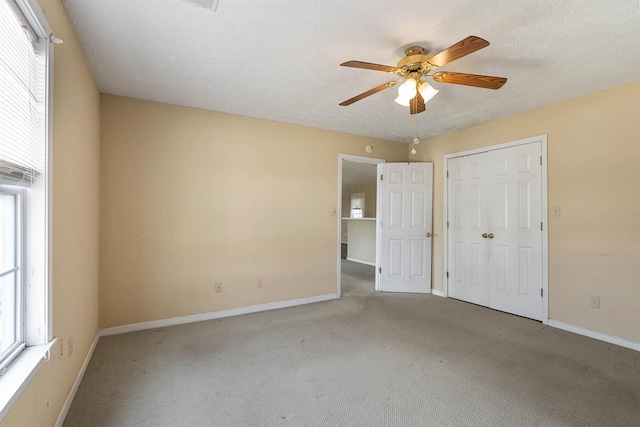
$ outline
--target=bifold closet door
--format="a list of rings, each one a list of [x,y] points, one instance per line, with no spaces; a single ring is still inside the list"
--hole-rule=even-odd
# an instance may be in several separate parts
[[[542,231],[540,143],[532,143],[489,152],[487,157],[488,181],[488,232],[494,236],[488,240],[490,265],[489,270],[489,307],[538,320],[542,320]]]
[[[486,306],[489,306],[489,293],[488,276],[489,258],[488,245],[482,235],[488,227],[486,211],[487,189],[486,152],[477,155],[454,158],[449,160],[448,165],[449,176],[448,181],[448,219],[449,234],[448,250],[449,270],[448,293],[450,297]]]
[[[448,160],[448,246],[449,296],[455,298],[538,320],[542,319],[542,233],[540,143],[531,143]]]

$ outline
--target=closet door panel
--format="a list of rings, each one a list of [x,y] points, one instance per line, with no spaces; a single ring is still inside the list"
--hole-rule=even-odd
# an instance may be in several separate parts
[[[489,171],[488,181],[488,196],[489,232],[494,236],[489,241],[490,262],[489,267],[489,307],[530,318],[541,320],[542,314],[542,269],[541,190],[540,143],[532,143],[488,152],[487,167]]]

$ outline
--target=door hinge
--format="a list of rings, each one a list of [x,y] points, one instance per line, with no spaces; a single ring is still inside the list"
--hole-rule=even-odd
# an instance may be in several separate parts
[[[382,182],[383,178],[383,174],[380,175],[380,179]]]
[[[449,277],[449,273],[447,270],[446,275],[447,280]]]
[[[543,297],[543,288],[541,288],[541,297]]]
[[[449,221],[447,221],[447,228],[449,228]]]
[[[379,267],[379,268],[379,272],[381,275],[382,271],[381,267]]]
[[[542,165],[542,156],[540,156],[540,165]]]
[[[543,231],[543,224],[541,221],[541,231]]]
[[[449,178],[449,171],[446,172],[446,177]]]

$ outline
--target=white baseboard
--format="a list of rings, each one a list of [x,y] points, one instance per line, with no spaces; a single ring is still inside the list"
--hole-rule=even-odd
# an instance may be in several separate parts
[[[553,327],[571,332],[610,343],[638,351],[640,351],[640,343],[632,341],[627,339],[582,327],[556,320],[550,319],[549,318],[548,325]]]
[[[435,289],[432,288],[431,291],[432,294],[440,297],[444,297],[445,296],[443,291],[442,291]]]
[[[374,266],[375,268],[375,263],[370,262],[353,258],[347,257],[346,260],[350,261],[367,265]]]
[[[337,293],[322,295],[269,303],[251,306],[185,316],[159,320],[106,328],[100,331],[100,336],[107,336],[138,331],[178,325],[209,320],[277,309],[307,304],[337,299]]]
[[[96,335],[79,371],[56,420],[54,427],[62,427],[71,405],[74,399],[94,352],[101,334],[99,329]]]

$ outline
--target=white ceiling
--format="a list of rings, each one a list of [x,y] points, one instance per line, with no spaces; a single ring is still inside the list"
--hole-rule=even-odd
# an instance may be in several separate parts
[[[216,10],[200,8],[181,0],[63,0],[99,88],[102,92],[380,138],[408,143],[416,133],[421,139],[452,131],[640,79],[640,0],[441,0],[423,1],[365,0],[220,0]],[[385,73],[338,66],[346,60],[357,60],[395,66],[406,47],[418,44],[435,54],[471,34],[489,40],[490,46],[442,67],[443,70],[508,77],[508,83],[498,91],[448,84],[432,83],[440,92],[420,115],[410,116],[407,108],[394,104],[395,87],[343,108],[338,103],[395,78]]]

